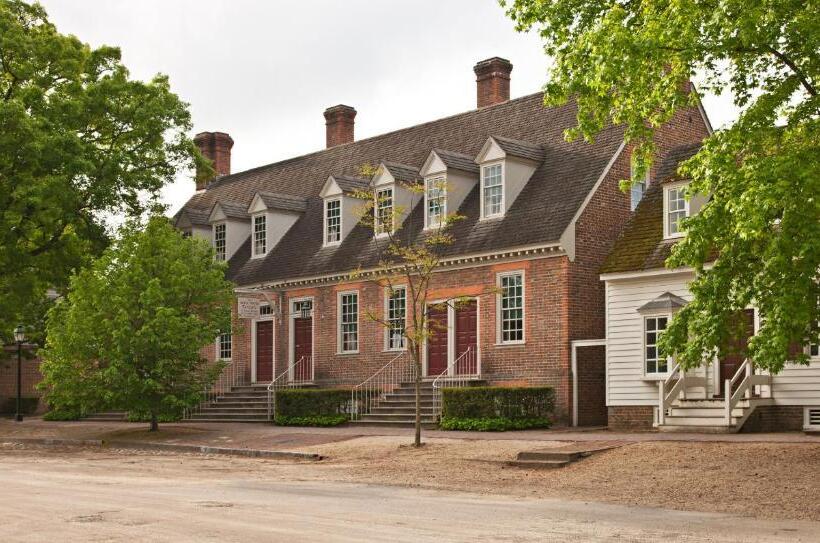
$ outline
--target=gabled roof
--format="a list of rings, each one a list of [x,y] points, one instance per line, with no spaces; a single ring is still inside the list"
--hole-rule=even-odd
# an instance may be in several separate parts
[[[217,200],[236,201],[248,206],[256,193],[262,191],[307,198],[307,208],[278,244],[263,258],[250,259],[250,240],[246,241],[230,261],[228,276],[239,285],[273,282],[343,272],[378,264],[379,254],[372,232],[362,225],[355,227],[340,245],[332,249],[322,247],[323,204],[319,194],[330,175],[356,176],[364,164],[378,164],[387,157],[393,162],[420,168],[432,149],[452,149],[473,160],[491,134],[540,145],[545,148],[545,158],[503,218],[492,221],[480,221],[478,185],[468,194],[458,211],[464,218],[452,227],[453,243],[445,249],[445,257],[556,243],[622,143],[623,128],[612,126],[605,128],[591,144],[580,140],[566,142],[563,131],[575,125],[577,108],[573,101],[561,107],[544,107],[541,92],[528,96],[327,149],[219,178],[187,202],[185,209],[210,209]],[[423,206],[417,204],[402,224],[402,236],[422,236]]]
[[[657,312],[661,311],[672,312],[685,306],[688,303],[682,298],[669,292],[665,292],[659,296],[643,305],[637,309],[638,312],[645,313]]]
[[[213,220],[213,216],[217,210],[221,210],[222,214],[227,218],[241,220],[250,220],[250,216],[248,212],[248,206],[239,203],[228,201],[217,201],[214,205],[209,216],[209,221]]]
[[[173,222],[178,226],[186,220],[191,226],[209,226],[208,218],[210,214],[210,210],[184,207],[176,215]]]
[[[645,270],[663,268],[677,239],[668,240],[664,239],[663,214],[663,184],[680,179],[676,173],[678,164],[696,154],[701,145],[687,145],[673,148],[667,152],[659,164],[656,177],[660,182],[652,182],[600,270],[602,274]]]
[[[382,164],[389,172],[396,181],[408,183],[415,183],[421,180],[418,168],[393,162],[383,161]]]
[[[268,209],[273,209],[298,212],[304,212],[307,207],[307,199],[303,197],[260,191],[258,195]]]
[[[434,151],[446,166],[449,169],[453,169],[471,173],[479,173],[479,167],[472,156],[461,153],[439,149],[434,149]]]
[[[546,153],[544,147],[527,142],[499,136],[491,136],[506,154],[531,160],[539,163],[543,161]]]
[[[369,186],[369,181],[359,178],[337,175],[332,175],[333,178],[341,190],[345,193],[354,193],[358,191],[363,191],[367,190]]]

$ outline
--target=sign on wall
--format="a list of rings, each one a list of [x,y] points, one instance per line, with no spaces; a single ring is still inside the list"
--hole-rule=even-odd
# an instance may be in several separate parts
[[[256,298],[244,298],[240,297],[238,300],[238,310],[237,310],[239,318],[257,318],[259,315],[260,300]]]

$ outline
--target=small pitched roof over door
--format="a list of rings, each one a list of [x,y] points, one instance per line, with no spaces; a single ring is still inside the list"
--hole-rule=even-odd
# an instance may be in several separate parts
[[[688,303],[682,298],[669,292],[666,292],[638,308],[637,311],[641,313],[660,312],[673,312],[685,306]]]

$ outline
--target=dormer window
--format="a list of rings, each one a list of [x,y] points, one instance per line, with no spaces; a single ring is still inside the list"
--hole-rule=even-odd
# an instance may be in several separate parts
[[[261,214],[253,216],[253,257],[260,257],[265,255],[267,250],[267,218],[265,214]]]
[[[631,211],[635,210],[642,199],[645,192],[649,184],[649,171],[647,170],[643,179],[635,181],[634,180],[630,190],[630,201]],[[632,166],[631,177],[634,178],[635,174],[634,163]]]
[[[376,235],[385,235],[392,232],[394,227],[393,220],[393,188],[385,188],[376,191],[376,201],[374,206],[375,220],[375,231]]]
[[[684,195],[685,185],[678,184],[664,187],[664,232],[665,238],[672,238],[681,237],[685,234],[682,228],[682,220],[689,216],[689,204]]]
[[[425,224],[426,228],[436,228],[441,225],[446,215],[446,178],[442,176],[425,180],[425,198],[426,202],[425,213]]]
[[[334,199],[325,201],[325,245],[331,245],[341,242],[341,199]]]
[[[503,195],[503,167],[502,163],[497,163],[482,167],[481,184],[482,182],[482,218],[489,218],[504,215]]]
[[[226,223],[219,223],[213,225],[213,240],[216,260],[221,261],[226,260]]]

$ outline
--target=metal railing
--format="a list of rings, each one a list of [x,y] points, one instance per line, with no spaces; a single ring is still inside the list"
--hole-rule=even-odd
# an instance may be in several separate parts
[[[312,361],[312,356],[302,356],[296,361],[289,365],[287,369],[274,378],[267,387],[267,413],[269,422],[275,420],[275,412],[276,394],[277,390],[288,388],[298,388],[306,384],[313,382],[314,373]]]
[[[202,398],[199,404],[195,407],[184,410],[183,415],[183,419],[190,419],[192,415],[200,412],[203,408],[211,405],[223,394],[231,391],[234,387],[246,385],[245,372],[234,362],[228,362],[212,386],[208,387],[204,387],[202,393]]]
[[[384,399],[385,395],[400,387],[402,383],[414,382],[416,378],[416,365],[406,351],[397,355],[381,368],[367,379],[354,387],[351,392],[351,401],[350,412],[351,420],[357,420],[363,415],[368,413]]]
[[[480,362],[476,355],[476,350],[471,346],[451,363],[434,380],[432,385],[433,389],[433,410],[436,418],[439,419],[441,415],[441,389],[446,387],[451,388],[466,387],[480,376]]]

